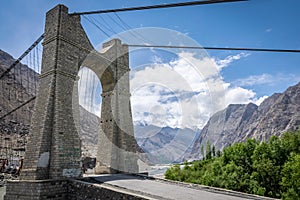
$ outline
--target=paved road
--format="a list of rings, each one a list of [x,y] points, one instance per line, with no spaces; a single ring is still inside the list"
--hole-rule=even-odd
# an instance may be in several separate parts
[[[0,200],[3,200],[5,192],[5,187],[0,187]]]
[[[126,189],[132,192],[137,191],[135,192],[147,194],[155,197],[159,199],[186,200],[201,200],[199,199],[208,200],[227,200],[258,199],[256,198],[252,198],[245,196],[236,195],[230,194],[226,194],[226,192],[214,192],[210,190],[199,189],[189,188],[178,184],[161,181],[147,179],[140,177],[130,175],[118,174],[113,175],[107,175],[93,176],[93,179],[99,182],[118,187]]]

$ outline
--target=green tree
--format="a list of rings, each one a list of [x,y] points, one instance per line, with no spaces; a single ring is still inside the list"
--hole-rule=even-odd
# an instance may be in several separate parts
[[[200,148],[200,152],[202,156],[203,161],[205,157],[204,152],[204,148],[203,143]]]
[[[180,173],[180,167],[179,165],[175,165],[170,168],[168,168],[165,174],[165,178],[167,179],[179,181],[180,179],[179,175]]]
[[[282,192],[283,199],[290,200],[299,200],[300,198],[300,154],[295,154],[294,152],[290,158],[284,165],[282,172],[282,179],[281,184],[283,188],[283,194]]]
[[[223,187],[222,184],[222,168],[223,162],[222,164],[221,159],[210,159],[206,167],[206,169],[203,174],[202,179],[202,184],[217,187]]]
[[[246,192],[247,187],[248,189],[248,184],[249,174],[243,172],[243,168],[242,167],[237,165],[233,162],[231,161],[230,163],[222,167],[223,174],[222,175],[223,184],[226,189],[236,190],[237,191]]]
[[[217,158],[218,157],[221,157],[222,155],[222,153],[219,149],[216,153]]]
[[[213,144],[212,151],[212,157],[215,157],[216,156],[216,152],[215,147]]]
[[[169,179],[225,188],[249,193],[278,198],[283,198],[289,200],[300,199],[300,131],[286,133],[280,138],[274,136],[270,138],[268,143],[264,142],[260,143],[252,139],[247,139],[245,143],[236,143],[225,148],[222,153],[219,150],[215,158],[215,148],[207,141],[205,155],[202,144],[200,149],[204,160],[196,161],[191,164],[186,163],[184,167],[180,168],[178,164],[167,170],[165,176]]]
[[[264,188],[265,190],[264,194],[262,195],[273,197],[280,197],[280,187],[279,183],[281,179],[281,177],[280,170],[281,170],[280,166],[276,165],[276,161],[273,158],[271,145],[264,142],[263,142],[255,148],[252,158],[253,162],[253,171],[251,179],[255,181],[257,181],[259,188]],[[255,189],[253,191],[255,194]]]
[[[210,141],[208,140],[206,144],[206,159],[211,159],[212,157],[212,153]]]
[[[287,132],[282,135],[281,139],[284,147],[288,155],[292,152],[296,153],[300,153],[300,130],[299,130],[295,132]]]

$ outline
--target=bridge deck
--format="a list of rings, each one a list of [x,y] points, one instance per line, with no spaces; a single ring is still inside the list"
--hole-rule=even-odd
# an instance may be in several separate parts
[[[156,179],[150,179],[142,177],[132,175],[120,174],[115,174],[113,175],[108,175],[88,176],[90,180],[94,180],[94,183],[98,183],[104,186],[109,187],[120,189],[127,192],[134,193],[148,197],[151,199],[165,199],[180,200],[184,199],[189,200],[197,200],[201,199],[210,200],[231,200],[254,199],[271,199],[236,192],[232,192],[224,190],[213,189],[208,187],[194,186],[187,184],[179,184],[172,182],[165,181]]]

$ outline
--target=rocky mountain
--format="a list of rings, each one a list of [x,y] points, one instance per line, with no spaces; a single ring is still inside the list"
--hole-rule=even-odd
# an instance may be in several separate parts
[[[95,158],[97,153],[98,135],[99,122],[100,118],[95,115],[91,113],[86,110],[81,106],[79,106],[80,118],[80,136],[82,143],[82,151],[83,157],[93,157]]]
[[[38,85],[38,73],[37,73],[26,65],[21,63],[19,63],[8,73],[0,79],[0,89],[1,93],[0,98],[0,117],[12,110],[34,96]],[[26,142],[27,142],[29,134],[30,122],[33,111],[34,103],[34,99],[33,101],[12,114],[0,120],[0,154],[3,155],[7,153],[5,147],[10,146],[15,149],[24,151]],[[80,135],[83,142],[82,148],[83,156],[86,157],[95,157],[97,149],[97,143],[98,139],[97,135],[98,119],[95,115],[90,114],[80,106],[79,110],[82,117],[80,119]],[[0,75],[12,65],[16,61],[13,57],[0,49]],[[20,152],[13,152],[13,154],[20,154]]]
[[[146,163],[151,164],[162,164],[175,162],[181,157],[191,144],[193,144],[195,138],[199,135],[200,131],[196,132],[190,129],[182,129],[167,127],[163,127],[163,128],[151,125],[144,125],[140,124],[134,126],[134,130],[135,136],[138,146],[138,155],[140,159]],[[99,118],[93,114],[89,112],[80,106],[80,135],[82,142],[82,149],[84,157],[96,157],[98,140]]]
[[[156,164],[164,164],[178,162],[178,159],[183,156],[186,150],[194,143],[194,139],[199,137],[200,131],[196,131],[186,128],[182,129],[178,128],[164,127],[158,127],[151,125],[135,125],[134,130],[136,139],[138,144],[144,151],[151,163]]]
[[[37,88],[38,80],[38,75],[35,71],[31,69],[26,65],[19,63],[8,73],[0,79],[0,88],[1,92],[0,99],[0,116],[5,114],[34,96]],[[0,76],[16,61],[13,57],[4,51],[0,50]],[[18,118],[17,122],[29,123],[28,119],[30,119],[32,113],[32,109],[33,105],[28,106],[25,106],[21,111],[17,113],[19,117],[13,117]],[[9,115],[6,119],[12,119]]]
[[[297,130],[300,125],[300,82],[297,85],[289,87],[284,93],[276,93],[263,101],[260,106],[250,103],[246,105],[239,104],[237,105],[230,105],[225,109],[214,114],[209,120],[203,129],[201,135],[195,141],[192,148],[187,151],[183,159],[187,160],[192,159],[198,159],[201,157],[200,153],[201,145],[205,147],[207,140],[216,147],[216,150],[222,149],[232,143],[245,141],[248,138],[253,138],[262,141],[266,141],[273,135],[279,136],[284,132],[291,130]]]
[[[8,73],[0,79],[0,119],[0,154],[2,155],[7,154],[5,147],[10,146],[15,150],[9,153],[14,155],[23,153],[25,145],[29,131],[30,122],[31,116],[33,111],[34,101],[27,104],[20,109],[16,112],[5,117],[3,116],[6,114],[33,97],[37,88],[38,80],[38,74],[26,65],[19,63]],[[16,61],[13,57],[4,51],[0,50],[0,76]]]

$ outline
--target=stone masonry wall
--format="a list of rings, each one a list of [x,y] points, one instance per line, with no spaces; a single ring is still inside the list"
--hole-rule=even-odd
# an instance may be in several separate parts
[[[116,189],[112,189],[98,185],[93,184],[84,182],[77,180],[45,180],[43,181],[12,181],[8,182],[6,194],[4,200],[62,200],[119,200],[123,199],[130,200],[143,200],[148,198],[141,195],[133,194],[128,192],[120,191]]]
[[[6,196],[5,194],[4,199],[5,200],[43,200],[47,199],[56,200],[64,200],[68,198],[68,188],[69,182],[66,180],[48,180],[46,181],[11,181],[7,182]]]
[[[42,71],[40,77],[40,83],[30,130],[30,141],[26,147],[26,152],[24,162],[24,166],[21,175],[21,180],[34,180],[53,179],[65,177],[79,177],[81,174],[81,166],[80,162],[81,154],[81,142],[75,124],[75,120],[73,116],[73,101],[72,96],[73,89],[77,76],[80,63],[93,48],[87,38],[81,25],[79,16],[72,16],[68,14],[68,8],[62,5],[58,5],[46,14],[45,36],[43,44]],[[75,100],[75,103],[79,101]]]
[[[106,188],[98,185],[90,184],[75,180],[70,182],[68,189],[69,196],[67,197],[71,200],[119,200],[123,199],[130,200],[144,200],[149,198],[145,197],[144,197],[140,195],[136,195]]]

